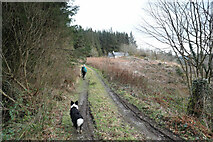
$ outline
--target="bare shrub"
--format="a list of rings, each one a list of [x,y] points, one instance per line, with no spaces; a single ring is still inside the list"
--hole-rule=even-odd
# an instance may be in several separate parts
[[[213,58],[212,29],[213,21],[212,17],[213,13],[212,11],[213,5],[212,1],[191,1],[187,2],[185,1],[181,1],[172,2],[165,0],[161,0],[154,2],[149,2],[149,6],[146,10],[147,14],[149,14],[153,21],[154,22],[149,22],[149,18],[143,20],[143,24],[140,25],[140,31],[144,33],[153,37],[159,41],[165,44],[169,45],[175,54],[180,64],[185,76],[185,80],[187,81],[188,90],[191,98],[195,98],[200,95],[193,92],[194,87],[192,82],[199,80],[207,80],[209,85],[211,83],[212,65]],[[198,102],[193,103],[198,104],[201,102],[197,99],[190,99]],[[198,84],[199,91],[205,91],[205,89],[200,88]],[[189,101],[189,104],[194,104]],[[204,92],[200,94],[206,94]],[[202,101],[204,96],[202,96]],[[195,106],[191,106],[192,108]]]
[[[126,44],[122,44],[120,47],[120,51],[127,53],[131,54],[129,55],[133,55],[137,54],[137,46],[133,44],[128,44],[130,45]]]
[[[115,59],[103,58],[97,58],[91,57],[93,58],[87,58],[87,64],[88,64],[100,70],[106,75],[107,75],[108,79],[112,81],[117,81],[120,83],[127,85],[133,86],[144,89],[145,91],[147,88],[147,81],[144,77],[134,73],[130,70],[126,68],[122,68],[122,66],[119,66],[112,61]]]
[[[171,51],[167,52],[160,50],[156,50],[142,49],[138,49],[135,55],[139,57],[146,58],[148,58],[152,60],[156,60],[167,61],[171,61],[169,62],[173,61],[176,61],[176,57],[174,55],[173,56]]]
[[[59,50],[59,48],[68,47],[70,41],[72,37],[68,36],[68,27],[65,26],[68,16],[62,8],[66,8],[66,3],[6,3],[2,3],[2,52],[0,53],[2,61],[2,88],[0,91],[3,95],[2,99],[2,103],[4,111],[3,116],[5,124],[4,126],[3,139],[14,139],[18,138],[20,139],[32,136],[30,133],[38,134],[44,130],[44,122],[51,118],[49,115],[45,115],[46,112],[51,110],[53,106],[53,96],[54,98],[53,90],[59,88],[61,83],[66,79],[70,80],[70,83],[75,82],[76,76],[76,72],[69,59],[71,55],[67,52],[63,50]],[[16,136],[10,133],[11,130],[16,132]],[[35,129],[34,126],[40,126]],[[29,132],[28,134],[24,132]]]

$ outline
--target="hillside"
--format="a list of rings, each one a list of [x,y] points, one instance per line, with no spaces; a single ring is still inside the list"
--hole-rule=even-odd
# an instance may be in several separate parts
[[[109,84],[114,90],[118,94],[123,98],[134,105],[140,110],[153,119],[159,124],[163,127],[168,129],[179,135],[185,139],[201,139],[212,138],[212,133],[209,129],[205,122],[209,118],[200,119],[187,115],[187,104],[189,96],[189,93],[183,79],[183,75],[180,68],[178,64],[170,62],[150,61],[133,57],[126,57],[122,58],[113,59],[107,58],[88,58],[87,61],[88,64],[98,69],[102,72]]]

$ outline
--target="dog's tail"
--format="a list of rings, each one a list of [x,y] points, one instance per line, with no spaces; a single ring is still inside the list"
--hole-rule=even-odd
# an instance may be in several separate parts
[[[84,121],[83,118],[79,118],[77,121],[77,123],[78,127],[82,126]]]

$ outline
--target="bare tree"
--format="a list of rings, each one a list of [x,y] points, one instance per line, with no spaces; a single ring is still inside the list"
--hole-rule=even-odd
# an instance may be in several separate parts
[[[23,3],[20,7],[20,3],[19,5],[5,3],[4,6],[7,10],[3,15],[4,21],[3,25],[6,29],[3,29],[3,55],[2,53],[4,63],[6,63],[7,67],[8,68],[4,68],[3,73],[7,74],[9,76],[19,82],[20,86],[26,90],[29,90],[28,81],[28,72],[27,70],[32,67],[33,64],[29,64],[29,60],[31,56],[31,55],[36,54],[32,52],[38,51],[44,31],[44,26],[43,26],[46,20],[45,17],[47,13],[45,13],[40,10],[32,10],[35,9],[39,9],[40,5],[33,3],[27,4],[29,3]],[[21,15],[18,11],[14,11],[19,8],[24,11]],[[24,84],[21,84],[20,82],[22,82],[20,78],[24,78],[23,79]],[[7,48],[11,45],[14,45],[10,47],[12,48]],[[21,18],[24,17],[26,18]]]
[[[57,22],[61,20],[56,18],[59,13],[60,9],[63,5],[63,3],[3,3],[3,12],[3,27],[2,50],[0,58],[2,58],[3,63],[3,67],[2,71],[4,76],[13,80],[22,88],[30,94],[29,80],[34,77],[35,79],[37,74],[41,75],[41,69],[39,65],[43,64],[47,59],[49,63],[50,54],[55,52],[56,47],[56,43],[61,35],[62,29]],[[39,69],[40,71],[35,71]]]
[[[137,46],[133,44],[127,45],[129,44],[122,44],[120,47],[120,51],[125,52],[123,53],[128,53],[132,55],[133,55],[137,53]]]
[[[170,46],[178,59],[185,74],[189,90],[191,95],[193,94],[192,88],[193,84],[193,80],[197,80],[199,79],[204,80],[210,84],[212,76],[213,56],[212,30],[212,21],[211,2],[202,0],[200,1],[185,1],[179,2],[177,1],[173,2],[165,0],[160,0],[156,2],[150,2],[147,10],[146,11],[153,19],[150,24],[147,20],[143,20],[143,22],[138,29],[142,32],[146,34],[150,35],[159,41],[166,44]]]

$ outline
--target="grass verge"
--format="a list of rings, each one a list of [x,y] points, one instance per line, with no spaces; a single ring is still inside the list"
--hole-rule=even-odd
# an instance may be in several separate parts
[[[74,92],[68,87],[60,89],[52,88],[45,88],[42,93],[37,96],[38,110],[36,110],[36,113],[32,113],[32,111],[27,111],[25,107],[21,108],[21,107],[15,104],[15,108],[11,108],[9,111],[11,119],[7,123],[3,123],[2,139],[5,140],[63,140],[76,139],[75,135],[72,134],[76,132],[72,126],[71,120],[69,114],[70,104],[70,100],[78,100],[78,92]],[[32,104],[28,103],[29,108]],[[79,86],[82,84],[79,82]]]

